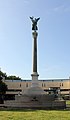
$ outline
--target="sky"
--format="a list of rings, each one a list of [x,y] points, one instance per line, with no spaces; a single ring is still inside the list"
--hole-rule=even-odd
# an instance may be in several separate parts
[[[64,79],[69,78],[70,74],[70,0],[0,0],[0,67],[2,71],[7,73],[7,75],[15,75],[20,77],[23,79],[31,79],[32,67],[32,48],[33,42],[31,26],[32,23],[31,22],[29,16],[40,17],[40,19],[38,23],[38,36],[37,40],[38,56],[38,67],[39,79],[47,79],[66,78]]]

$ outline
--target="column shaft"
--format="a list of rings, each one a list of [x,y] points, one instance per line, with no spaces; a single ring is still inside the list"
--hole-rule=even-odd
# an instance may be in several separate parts
[[[38,34],[35,30],[32,34],[33,34],[33,67],[32,65],[33,69],[32,72],[34,73],[32,74],[37,73],[37,38]]]
[[[33,73],[36,72],[37,74],[37,40],[38,39],[34,38],[33,49]]]

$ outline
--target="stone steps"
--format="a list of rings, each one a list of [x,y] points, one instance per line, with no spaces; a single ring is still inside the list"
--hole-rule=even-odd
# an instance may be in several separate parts
[[[57,108],[63,108],[64,107],[65,109],[66,105],[65,107],[65,102],[63,101],[54,101],[50,102],[46,101],[46,103],[40,103],[35,101],[24,103],[26,102],[17,102],[13,100],[9,101],[5,101],[4,104],[5,107],[12,107],[25,108],[54,108],[52,109]]]

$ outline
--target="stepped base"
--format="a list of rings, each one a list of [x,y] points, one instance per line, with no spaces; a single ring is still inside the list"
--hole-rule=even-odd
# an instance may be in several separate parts
[[[46,93],[42,88],[35,86],[37,87],[33,87],[29,88],[23,92],[23,94],[19,96],[17,95],[15,96],[15,100],[7,101],[4,102],[5,107],[14,108],[21,108],[32,109],[30,108],[37,109],[62,109],[66,108],[66,101],[58,99],[56,101],[54,93],[53,95],[47,94]]]
[[[5,101],[4,104],[5,107],[14,108],[21,108],[32,109],[30,108],[37,109],[62,109],[66,108],[66,102],[63,100],[55,100],[54,95],[22,95],[20,96],[15,96],[15,100]]]
[[[36,86],[35,87],[31,87],[23,91],[25,92],[21,93],[24,95],[29,95],[27,96],[31,95],[33,96],[36,95],[43,95],[47,93],[40,87]]]

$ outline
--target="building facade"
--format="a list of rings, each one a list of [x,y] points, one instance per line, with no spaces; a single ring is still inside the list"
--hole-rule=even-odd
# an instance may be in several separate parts
[[[48,93],[50,87],[51,88],[60,88],[60,90],[61,94],[65,95],[69,95],[70,97],[70,79],[54,79],[50,80],[39,80],[39,85],[42,89]],[[31,88],[32,80],[5,80],[3,81],[7,84],[8,88],[8,92],[7,90],[6,95],[11,95],[22,94],[23,91],[24,93],[24,90],[29,88],[30,86]]]

